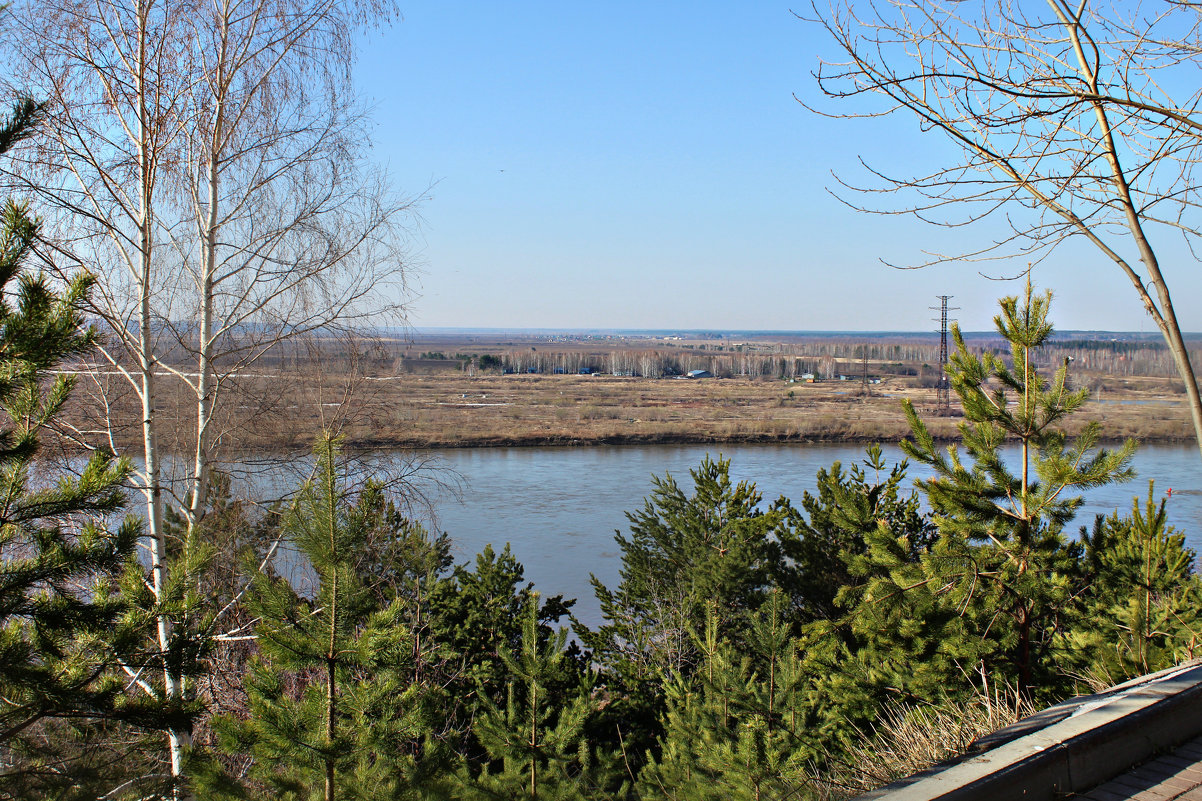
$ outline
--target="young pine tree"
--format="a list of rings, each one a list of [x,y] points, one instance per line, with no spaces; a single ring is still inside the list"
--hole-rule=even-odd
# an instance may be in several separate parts
[[[510,677],[504,707],[492,702],[482,690],[483,710],[474,727],[479,742],[487,753],[487,761],[478,776],[464,775],[466,796],[484,799],[519,799],[561,801],[601,798],[616,773],[613,759],[592,749],[583,736],[588,717],[596,708],[588,681],[578,685],[567,698],[553,686],[560,680],[567,630],[561,629],[549,639],[540,636],[536,593],[534,603],[526,605],[519,651],[501,647],[500,658]]]
[[[51,482],[35,476],[42,434],[60,413],[75,382],[74,376],[50,373],[64,361],[87,352],[95,342],[81,311],[93,281],[88,275],[77,277],[58,295],[45,277],[24,272],[23,265],[37,238],[38,227],[25,206],[9,200],[0,211],[0,448],[0,699],[0,784],[6,797],[48,797],[80,783],[92,771],[71,761],[80,752],[70,740],[86,737],[91,725],[130,711],[122,709],[123,677],[113,675],[107,655],[136,639],[114,580],[131,557],[140,528],[132,518],[110,531],[105,521],[124,505],[122,487],[130,472],[130,463],[96,453],[77,477],[61,475]],[[0,154],[31,131],[41,115],[34,102],[21,99],[8,119],[0,123]]]
[[[1195,574],[1196,553],[1185,546],[1185,536],[1166,523],[1166,498],[1156,503],[1151,481],[1142,511],[1139,498],[1134,499],[1130,517],[1098,517],[1092,531],[1082,530],[1088,585],[1083,595],[1082,610],[1070,634],[1070,645],[1081,661],[1077,671],[1096,685],[1108,686],[1136,676],[1167,668],[1198,653],[1202,631],[1202,580]]]
[[[1115,451],[1099,447],[1100,427],[1089,422],[1071,439],[1061,425],[1086,402],[1087,391],[1071,389],[1066,362],[1047,380],[1037,369],[1040,350],[1053,332],[1047,317],[1051,294],[1035,295],[1028,281],[1024,297],[1005,297],[995,321],[998,333],[1010,344],[1009,359],[970,352],[958,328],[952,328],[956,347],[948,373],[965,415],[959,434],[969,461],[962,460],[959,447],[939,448],[910,403],[904,406],[914,437],[902,445],[908,456],[931,467],[935,476],[921,484],[940,534],[932,549],[915,560],[894,533],[884,526],[871,536],[868,552],[854,563],[854,570],[869,580],[856,592],[853,627],[878,665],[878,677],[924,694],[960,685],[982,665],[986,672],[1013,684],[1023,697],[1058,693],[1065,679],[1058,651],[1081,584],[1081,546],[1063,533],[1082,501],[1079,492],[1132,476],[1128,463],[1135,446],[1132,440]]]
[[[507,546],[499,554],[489,545],[475,558],[474,565],[460,565],[430,586],[425,639],[443,655],[443,662],[429,679],[445,688],[446,698],[441,707],[443,739],[467,761],[474,772],[489,758],[472,725],[489,706],[504,706],[513,676],[501,654],[522,652],[525,635],[525,621],[531,613],[537,618],[537,634],[541,649],[558,637],[554,627],[574,602],[557,595],[543,599],[524,578],[524,568]],[[556,661],[553,673],[542,678],[556,698],[572,698],[587,674],[573,647]]]
[[[908,468],[906,461],[887,467],[880,445],[867,447],[864,460],[845,470],[839,461],[817,473],[817,495],[805,492],[801,505],[809,519],[792,509],[785,526],[768,545],[780,553],[769,561],[773,565],[776,586],[785,590],[794,608],[793,616],[802,622],[833,621],[841,617],[843,611],[836,601],[840,589],[855,582],[848,569],[848,562],[866,551],[866,540],[883,522],[896,537],[903,537],[913,558],[929,549],[934,537],[934,527],[923,513],[917,491],[903,491]]]
[[[616,540],[622,553],[621,584],[612,591],[593,578],[593,585],[607,622],[588,642],[604,658],[637,649],[653,649],[651,664],[681,669],[690,660],[687,629],[701,627],[710,608],[726,622],[760,606],[770,582],[770,540],[786,519],[786,510],[777,504],[767,511],[758,508],[763,496],[749,482],[731,482],[729,460],[706,457],[698,468],[690,471],[694,490],[688,495],[672,476],[654,479],[654,490],[640,511],[626,514],[631,524],[629,537],[618,532]]]
[[[663,675],[677,672],[688,677],[700,659],[692,632],[703,629],[708,614],[714,614],[725,632],[739,632],[746,617],[763,603],[779,570],[781,555],[774,542],[785,534],[792,510],[783,498],[765,510],[758,507],[763,497],[752,483],[731,481],[729,460],[705,458],[699,467],[690,471],[693,491],[688,492],[671,476],[654,479],[654,490],[641,509],[628,515],[630,535],[618,534],[617,541],[622,553],[621,583],[611,591],[594,578],[592,582],[606,623],[595,631],[576,631],[603,669],[604,680],[616,696],[601,725],[606,737],[620,733],[631,753],[641,754],[656,741],[663,704]]]
[[[664,732],[656,753],[650,753],[637,783],[640,798],[697,801],[728,799],[753,801],[805,797],[807,769],[816,752],[807,731],[807,682],[797,647],[784,615],[788,605],[783,592],[773,592],[763,606],[750,617],[743,647],[737,649],[721,632],[716,615],[708,615],[704,631],[696,640],[702,660],[690,678],[678,673],[668,679]]]
[[[307,561],[316,580],[311,594],[301,594],[283,577],[258,576],[247,598],[251,611],[259,620],[256,630],[259,652],[246,679],[250,718],[218,720],[225,747],[253,757],[252,778],[275,798],[302,800],[370,799],[377,800],[416,797],[414,760],[409,744],[420,735],[422,707],[419,690],[405,681],[413,654],[403,598],[382,604],[361,569],[372,514],[348,500],[339,472],[338,444],[327,436],[316,447],[315,477],[303,487],[283,522],[287,539]]]

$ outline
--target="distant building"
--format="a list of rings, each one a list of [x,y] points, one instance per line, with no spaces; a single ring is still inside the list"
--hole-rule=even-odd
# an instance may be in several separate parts
[[[687,372],[687,378],[693,379],[712,378],[713,376],[710,371],[698,369]]]

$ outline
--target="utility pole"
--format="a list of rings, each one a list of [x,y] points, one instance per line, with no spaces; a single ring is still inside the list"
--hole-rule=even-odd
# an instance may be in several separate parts
[[[870,393],[868,381],[867,354],[867,343],[861,345],[861,396],[868,396]]]
[[[940,307],[928,307],[934,310],[939,309],[940,337],[939,374],[937,388],[936,413],[941,416],[950,416],[950,386],[947,374],[948,350],[948,310],[958,310],[960,307],[948,307],[948,300],[954,296],[941,295],[937,296],[941,301]]]

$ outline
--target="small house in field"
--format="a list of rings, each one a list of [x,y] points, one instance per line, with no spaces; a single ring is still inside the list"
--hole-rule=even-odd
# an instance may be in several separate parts
[[[713,376],[711,372],[707,370],[698,369],[687,372],[687,378],[693,379],[712,378]]]

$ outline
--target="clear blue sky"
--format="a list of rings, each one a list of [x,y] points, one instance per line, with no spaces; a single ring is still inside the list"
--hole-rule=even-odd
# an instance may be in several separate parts
[[[810,73],[820,53],[834,55],[817,27],[794,18],[788,5],[769,2],[462,3],[402,0],[403,20],[366,38],[357,68],[360,91],[373,108],[376,159],[388,166],[400,190],[413,193],[432,185],[412,252],[422,272],[409,319],[418,329],[431,326],[864,330],[926,330],[938,294],[951,294],[965,329],[988,329],[998,295],[1018,293],[1019,285],[986,280],[971,265],[901,272],[880,262],[911,263],[923,247],[973,247],[988,231],[959,231],[954,241],[916,220],[858,214],[828,195],[832,172],[859,177],[858,156],[875,165],[935,163],[948,146],[901,118],[886,122],[826,120],[805,110],[792,95],[820,102]],[[1054,319],[1059,329],[1152,330],[1125,277],[1084,248],[1067,251],[1036,272],[1037,284],[1055,290]],[[1184,329],[1202,330],[1201,284],[1196,265],[1166,266]]]

